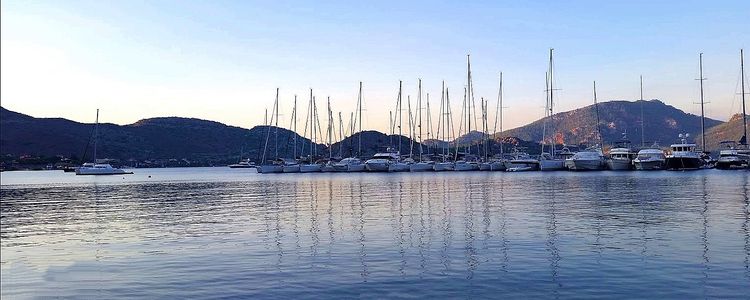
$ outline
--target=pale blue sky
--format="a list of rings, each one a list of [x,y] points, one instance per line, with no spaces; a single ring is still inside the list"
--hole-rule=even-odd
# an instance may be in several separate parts
[[[343,111],[346,116],[355,106],[358,81],[364,82],[366,116],[365,127],[385,131],[388,126],[388,112],[394,105],[399,80],[404,80],[405,93],[416,96],[416,79],[422,77],[425,91],[430,93],[433,113],[437,114],[441,79],[451,88],[454,111],[457,115],[466,74],[465,55],[471,53],[476,95],[489,98],[494,108],[498,72],[505,72],[506,129],[521,125],[542,117],[544,80],[549,46],[555,48],[559,111],[573,109],[591,103],[591,82],[596,79],[600,100],[638,98],[638,76],[643,73],[646,98],[658,98],[687,112],[698,113],[698,82],[698,52],[704,52],[708,116],[724,120],[739,110],[739,50],[750,42],[750,1],[530,1],[482,2],[288,1],[2,1],[2,86],[0,98],[4,107],[39,117],[59,116],[86,122],[92,121],[95,107],[102,108],[102,120],[125,125],[146,117],[165,116],[197,117],[248,128],[263,122],[263,108],[271,106],[276,86],[281,88],[282,123],[288,124],[294,94],[300,95],[303,115],[310,87],[320,100],[330,95],[334,111]]]

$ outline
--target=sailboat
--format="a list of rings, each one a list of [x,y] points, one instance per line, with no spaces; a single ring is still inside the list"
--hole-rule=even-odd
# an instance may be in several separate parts
[[[360,172],[365,171],[365,163],[359,158],[362,154],[362,82],[359,82],[359,87],[357,107],[357,116],[351,118],[354,123],[351,127],[352,132],[355,127],[359,127],[357,135],[358,135],[358,145],[357,154],[350,153],[350,156],[334,164],[334,168],[338,171],[345,172]],[[340,150],[344,145],[340,142]],[[353,138],[354,134],[350,137]]]
[[[270,121],[266,124],[268,128],[262,157],[260,166],[256,167],[256,171],[263,174],[272,173],[283,173],[284,160],[278,158],[278,108],[279,88],[277,88]],[[268,148],[272,127],[271,125],[275,122],[275,136],[274,141],[275,159],[268,161],[266,160],[267,156]]]
[[[570,170],[578,171],[585,170],[602,170],[605,166],[605,158],[599,143],[582,151],[577,152],[571,157],[565,160],[565,166]],[[599,117],[596,89],[596,82],[594,81],[593,95],[596,114],[596,125],[598,141],[601,144],[602,139],[599,127],[600,122]]]
[[[504,73],[500,72],[500,78],[498,94],[498,99],[496,108],[495,119],[495,123],[493,129],[493,136],[497,137],[497,133],[502,131],[503,121],[502,116],[503,108],[502,104],[503,100],[503,74]],[[501,138],[499,142],[500,146],[500,151],[499,155],[493,155],[488,162],[490,171],[503,171],[506,169],[506,165],[507,161],[504,156],[504,140]],[[498,120],[500,124],[499,132],[497,127],[498,125]]]
[[[742,104],[743,134],[738,143],[731,141],[723,141],[721,144],[727,149],[720,150],[720,155],[716,164],[716,169],[727,169],[750,168],[750,149],[748,149],[747,138],[747,126],[745,106],[744,56],[743,49],[740,50],[741,80],[741,94]]]
[[[546,153],[544,150],[547,139],[546,132],[548,122],[550,123],[554,122],[553,116],[554,112],[554,87],[553,48],[549,48],[549,63],[548,70],[545,81],[546,85],[545,90],[546,100],[545,119],[543,127],[542,148],[539,165],[541,171],[565,170],[565,160],[573,155],[568,151],[564,151],[564,153],[558,153],[555,148],[555,131],[554,124],[550,124],[552,133],[549,138],[550,145],[549,148],[550,152]]]
[[[400,80],[399,87],[399,92],[397,100],[396,115],[394,115],[394,119],[393,126],[397,126],[398,130],[398,146],[397,159],[390,162],[388,166],[388,172],[405,172],[410,170],[409,163],[405,161],[403,161],[401,156],[402,150],[402,118],[402,83]],[[414,145],[411,142],[410,145]]]
[[[412,172],[433,171],[434,167],[434,162],[428,156],[424,155],[423,151],[422,128],[422,83],[420,78],[418,81],[417,113],[416,127],[419,129],[416,135],[418,142],[417,142],[419,147],[418,160],[410,165],[410,171]]]
[[[85,163],[80,167],[75,169],[75,175],[112,175],[133,174],[132,172],[128,172],[121,169],[112,167],[110,164],[102,163],[97,163],[97,152],[98,130],[99,124],[98,120],[99,114],[99,108],[96,111],[96,119],[93,138],[94,142],[93,147],[93,162],[89,163]]]
[[[697,151],[697,144],[688,142],[689,134],[679,134],[680,141],[679,143],[670,145],[671,152],[665,159],[666,169],[673,170],[694,170],[704,168],[706,164],[706,162],[702,154]],[[699,60],[700,78],[698,79],[700,82],[701,118],[702,140],[702,144],[705,149],[705,132],[703,82],[705,79],[702,72],[703,68],[702,59],[703,53],[700,53]]]
[[[438,121],[438,130],[437,134],[442,142],[441,152],[439,156],[440,160],[433,165],[433,171],[450,171],[454,170],[454,163],[450,160],[451,154],[449,149],[450,145],[449,141],[451,137],[452,124],[451,119],[450,106],[448,90],[445,86],[444,80],[442,83],[441,94],[440,117]]]
[[[322,165],[316,161],[317,137],[321,134],[318,119],[317,107],[316,102],[316,98],[314,97],[311,89],[310,95],[309,110],[309,116],[308,122],[310,130],[310,154],[307,159],[306,163],[300,165],[300,172],[303,173],[320,172],[322,169]]]
[[[395,119],[391,111],[389,118],[391,145],[387,147],[386,152],[378,152],[373,155],[373,157],[365,161],[365,167],[367,171],[374,172],[384,172],[391,171],[390,165],[400,161],[401,137],[399,125],[398,148],[397,152],[393,147],[392,140],[395,134]],[[397,98],[396,110],[400,111],[401,98],[402,94],[402,82],[399,80],[399,88]],[[406,167],[403,171],[408,171],[408,165]],[[403,169],[403,166],[398,167]]]
[[[300,166],[297,160],[297,125],[297,94],[294,97],[294,104],[292,112],[292,117],[290,125],[291,134],[293,135],[292,140],[293,155],[292,159],[287,159],[283,160],[282,173],[298,173],[300,170]]]
[[[333,156],[333,144],[335,132],[333,113],[330,102],[330,96],[327,100],[328,114],[327,141],[327,146],[329,154],[328,159],[326,163],[322,165],[321,170],[323,172],[336,172],[335,164],[336,162]]]
[[[470,64],[470,56],[467,54],[467,85],[465,89],[463,105],[463,110],[466,123],[466,136],[470,136],[471,132],[471,122],[472,116],[471,111],[473,100],[473,89]],[[459,160],[459,151],[456,152],[456,160],[454,168],[455,171],[470,171],[479,170],[479,165],[475,158],[471,153],[471,148],[472,141],[469,141],[469,143],[465,148],[465,152]],[[461,130],[459,130],[459,136],[461,136]],[[461,129],[464,126],[460,126]]]

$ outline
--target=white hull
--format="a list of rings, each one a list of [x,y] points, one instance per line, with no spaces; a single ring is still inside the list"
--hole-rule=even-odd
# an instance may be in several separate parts
[[[366,169],[365,164],[350,164],[349,166],[348,164],[347,172],[362,172],[366,171]]]
[[[284,168],[280,165],[261,165],[256,168],[257,172],[260,173],[266,174],[271,173],[282,173]]]
[[[491,163],[485,162],[487,163],[480,163],[479,166],[478,165],[480,171],[490,171],[491,169]]]
[[[665,165],[665,161],[663,160],[650,160],[646,161],[634,160],[633,164],[636,170],[663,170]]]
[[[410,171],[413,172],[433,171],[434,167],[433,168],[434,163],[421,162],[417,162],[410,165]]]
[[[505,163],[501,161],[496,161],[489,163],[490,165],[490,171],[502,171],[506,170]]]
[[[76,169],[76,175],[116,175],[133,174],[132,172],[128,172],[121,169],[115,168],[97,168],[81,167]]]
[[[298,165],[286,165],[282,167],[282,172],[285,173],[296,173],[300,172],[300,166]]]
[[[546,159],[544,160],[540,160],[539,163],[539,167],[541,171],[548,171],[565,170],[565,161],[560,159]]]
[[[457,171],[472,171],[479,170],[479,167],[477,163],[467,162],[457,162],[456,164],[455,162],[454,170]]]
[[[506,170],[510,169],[527,168],[530,170],[538,170],[539,168],[539,161],[533,160],[511,160],[506,163]]]
[[[454,164],[450,162],[443,162],[441,163],[435,163],[433,167],[433,170],[436,171],[453,171],[454,169]]]
[[[306,173],[321,172],[322,166],[319,164],[306,164],[300,166],[300,173]]]
[[[389,163],[388,170],[390,172],[408,172],[410,169],[410,165],[405,163],[399,162],[394,162],[390,164]]]
[[[611,170],[629,170],[633,169],[631,160],[629,159],[608,159],[607,162],[607,167]]]
[[[321,167],[321,172],[337,172],[337,170],[334,165],[330,164],[326,164]]]
[[[576,159],[569,159],[565,162],[567,169],[576,171],[591,170],[604,170],[604,164],[601,159],[592,160]]]

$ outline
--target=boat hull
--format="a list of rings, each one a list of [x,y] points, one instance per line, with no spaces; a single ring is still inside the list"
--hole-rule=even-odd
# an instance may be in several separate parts
[[[665,162],[665,168],[669,170],[696,170],[702,168],[704,165],[704,161],[697,157],[668,157]]]
[[[414,163],[410,165],[410,171],[412,172],[416,172],[433,171],[433,167],[434,168],[432,163],[418,162],[419,163]]]
[[[748,167],[748,162],[745,161],[736,156],[730,156],[726,157],[720,157],[714,166],[718,169],[726,170],[733,169],[743,169]]]
[[[533,160],[511,160],[506,163],[506,171],[510,170],[511,169],[517,169],[526,171],[539,170],[540,165],[539,161]]]
[[[133,172],[128,172],[120,169],[98,170],[91,168],[92,169],[86,168],[80,168],[75,171],[76,175],[118,175],[133,174]]]
[[[454,169],[454,164],[450,162],[444,162],[440,163],[435,163],[433,167],[433,170],[437,172],[446,171],[453,171]]]
[[[321,167],[321,172],[328,172],[328,173],[332,172],[336,172],[338,171],[335,167],[334,165],[330,165],[328,164]]]
[[[394,163],[389,164],[388,169],[389,172],[406,172],[410,171],[410,165],[405,163],[398,162],[394,162]]]
[[[301,165],[300,168],[300,173],[308,173],[321,172],[322,170],[322,166],[318,164],[307,164],[305,165]]]
[[[256,168],[256,169],[258,173],[266,174],[273,173],[282,173],[283,171],[283,166],[279,165],[262,165]]]
[[[541,171],[550,171],[565,170],[565,162],[564,160],[552,159],[547,159],[543,160],[539,160],[539,167]]]
[[[287,165],[282,167],[282,172],[285,173],[299,173],[300,171],[300,166],[298,165]]]
[[[482,171],[490,171],[491,169],[491,164],[487,162],[488,163],[480,163],[478,166],[479,170]]]
[[[499,161],[496,161],[489,163],[490,167],[490,171],[505,171],[506,169],[504,162]]]
[[[389,165],[391,165],[387,162],[366,162],[365,165],[367,171],[372,172],[387,172],[389,169]]]
[[[474,171],[479,170],[479,165],[475,163],[470,163],[464,162],[462,163],[456,163],[454,166],[454,171]]]
[[[611,170],[631,170],[633,169],[632,162],[630,159],[608,159],[607,162],[607,167]]]
[[[635,160],[634,159],[633,164],[636,170],[663,170],[665,164],[664,160],[655,160],[645,161]]]
[[[570,159],[565,161],[565,165],[569,170],[578,171],[589,171],[602,170],[604,169],[604,165],[603,161],[598,159],[596,160],[572,159]]]

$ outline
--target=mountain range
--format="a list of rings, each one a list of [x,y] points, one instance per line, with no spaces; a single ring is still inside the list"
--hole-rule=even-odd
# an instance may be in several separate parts
[[[237,161],[241,156],[256,161],[261,161],[265,153],[266,159],[277,156],[286,157],[309,155],[312,146],[320,156],[327,156],[328,150],[323,144],[313,144],[307,139],[286,129],[260,125],[249,129],[231,126],[216,122],[190,118],[162,117],[141,120],[132,124],[122,125],[100,123],[97,153],[98,158],[114,158],[122,160],[140,160],[176,158],[202,162],[209,165]],[[663,147],[675,141],[679,133],[691,133],[693,137],[698,137],[700,132],[700,117],[680,110],[657,100],[644,101],[611,101],[555,114],[547,122],[547,132],[554,132],[556,143],[572,145],[597,143],[596,110],[599,109],[599,128],[605,145],[620,140],[624,132],[637,146],[641,141],[641,107],[644,114],[645,141],[648,145],[657,140]],[[84,160],[91,157],[93,124],[81,123],[60,118],[35,118],[0,107],[0,154],[7,156],[31,155],[36,156],[64,156]],[[366,157],[383,150],[388,146],[398,147],[400,142],[402,153],[419,152],[419,144],[415,142],[412,149],[408,137],[391,136],[375,131],[364,131],[333,145],[331,151],[334,156],[359,154]],[[524,126],[508,130],[491,136],[490,148],[497,152],[499,140],[505,140],[507,151],[512,144],[536,149],[542,138],[542,131],[545,120],[541,119]],[[716,149],[719,140],[728,139],[738,140],[741,129],[741,118],[733,117],[728,123],[706,118],[709,149]],[[459,144],[477,143],[484,135],[475,131],[457,138]],[[429,144],[433,149],[446,145],[444,141],[433,140],[425,142],[424,152]],[[360,135],[363,149],[358,154]]]

